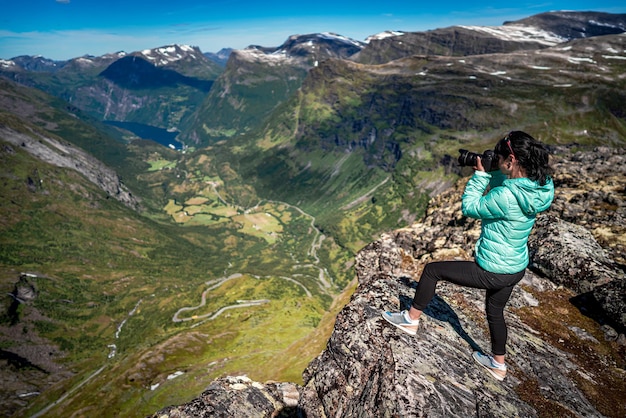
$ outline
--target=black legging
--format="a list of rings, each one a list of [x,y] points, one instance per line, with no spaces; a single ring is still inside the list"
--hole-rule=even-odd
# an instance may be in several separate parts
[[[443,262],[433,262],[426,265],[420,279],[412,304],[414,308],[423,311],[432,299],[435,293],[435,288],[438,280],[443,280],[466,287],[486,289],[486,313],[490,331],[492,350],[493,355],[504,355],[506,351],[507,329],[504,317],[504,308],[509,299],[514,287],[524,276],[526,270],[513,274],[500,274],[492,273],[483,269],[473,261],[445,261]]]

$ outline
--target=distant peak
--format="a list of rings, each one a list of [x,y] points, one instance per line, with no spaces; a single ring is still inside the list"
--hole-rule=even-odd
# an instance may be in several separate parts
[[[398,31],[385,31],[374,35],[372,35],[366,38],[365,42],[368,43],[373,40],[379,40],[391,37],[400,36],[404,35],[405,33],[406,32]]]
[[[307,65],[314,65],[321,60],[332,58],[347,58],[355,54],[360,51],[365,47],[365,43],[337,34],[329,32],[317,33],[291,35],[280,47],[264,47],[256,45],[251,45],[244,50],[240,50],[239,56],[246,57],[257,61],[262,60],[275,63],[282,60],[293,60],[308,63]]]
[[[199,48],[186,45],[173,44],[151,49],[146,49],[137,53],[141,55],[154,65],[161,66],[167,65],[185,58],[190,57],[194,59],[199,58],[202,54]]]

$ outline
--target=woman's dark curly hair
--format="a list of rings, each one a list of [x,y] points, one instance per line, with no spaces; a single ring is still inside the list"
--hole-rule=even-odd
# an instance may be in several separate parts
[[[537,182],[543,186],[553,174],[553,171],[549,164],[549,152],[543,144],[525,132],[519,131],[512,131],[504,138],[497,142],[494,151],[496,154],[501,155],[505,158],[512,153],[519,163],[525,170],[528,178]]]

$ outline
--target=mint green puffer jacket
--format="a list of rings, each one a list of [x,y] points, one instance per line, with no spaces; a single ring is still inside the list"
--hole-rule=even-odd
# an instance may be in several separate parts
[[[493,273],[512,274],[524,270],[529,262],[527,242],[535,221],[536,215],[549,207],[554,197],[554,185],[550,178],[544,186],[527,178],[508,179],[499,170],[491,173],[476,171],[467,184],[462,199],[462,211],[465,216],[482,220],[481,233],[475,248],[475,260],[484,269]],[[489,192],[484,194],[489,185]]]

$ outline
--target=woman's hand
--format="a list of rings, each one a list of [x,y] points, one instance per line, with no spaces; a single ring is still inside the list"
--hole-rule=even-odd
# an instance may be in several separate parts
[[[477,171],[482,171],[484,172],[485,170],[482,164],[481,158],[479,157],[477,157],[477,162],[476,166],[472,167]]]

